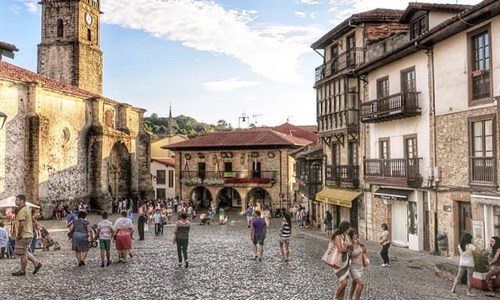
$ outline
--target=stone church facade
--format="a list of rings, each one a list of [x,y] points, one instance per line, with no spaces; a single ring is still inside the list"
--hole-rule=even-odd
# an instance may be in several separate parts
[[[8,117],[0,133],[0,198],[22,193],[26,194],[29,200],[40,205],[44,210],[44,215],[48,216],[56,202],[65,201],[74,204],[81,202],[89,203],[95,209],[109,210],[113,200],[124,197],[131,197],[136,199],[153,197],[150,170],[150,138],[143,125],[144,110],[102,96],[102,53],[99,48],[99,0],[65,1],[52,0],[42,2],[42,41],[38,48],[38,74],[5,62],[0,62],[0,110]]]

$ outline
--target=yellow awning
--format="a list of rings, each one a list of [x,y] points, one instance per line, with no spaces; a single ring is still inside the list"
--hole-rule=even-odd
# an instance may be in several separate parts
[[[342,206],[350,208],[352,207],[352,201],[363,193],[355,191],[342,189],[325,188],[316,194],[316,200],[322,202],[334,205]]]

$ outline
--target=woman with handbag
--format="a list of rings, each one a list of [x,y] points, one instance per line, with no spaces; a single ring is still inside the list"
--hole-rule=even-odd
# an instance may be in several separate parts
[[[349,271],[350,275],[352,279],[352,284],[349,293],[348,300],[359,300],[361,296],[364,286],[364,268],[368,263],[366,255],[366,248],[360,240],[359,235],[356,229],[352,229],[348,232],[352,242],[352,250],[350,254],[351,260]]]
[[[352,249],[352,244],[348,232],[350,228],[350,223],[345,221],[344,221],[339,224],[339,228],[333,233],[331,242],[332,242],[335,248],[336,252],[335,264],[331,265],[334,269],[335,273],[338,278],[339,282],[335,295],[334,300],[344,300],[345,290],[348,282],[349,276],[349,268],[350,264],[349,253]]]

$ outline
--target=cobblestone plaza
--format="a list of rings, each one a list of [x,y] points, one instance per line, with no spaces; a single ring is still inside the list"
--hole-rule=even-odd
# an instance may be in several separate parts
[[[252,260],[253,255],[249,232],[243,217],[229,214],[232,221],[227,225],[192,226],[188,252],[190,264],[188,269],[177,267],[176,249],[172,242],[173,225],[166,226],[163,236],[156,237],[151,227],[145,241],[133,240],[133,257],[125,264],[114,264],[101,269],[98,248],[89,250],[86,267],[78,267],[66,235],[64,221],[41,221],[62,245],[62,251],[45,252],[37,250],[36,255],[44,264],[38,275],[32,276],[32,264],[28,265],[26,277],[14,277],[9,274],[19,268],[19,259],[0,259],[2,280],[0,281],[1,299],[152,299],[287,299],[332,299],[337,281],[332,269],[321,262],[321,257],[327,246],[327,238],[320,231],[294,227],[291,245],[291,261],[283,262],[279,256],[278,239],[278,219],[273,219],[265,245],[264,260],[260,262]],[[421,263],[412,263],[411,259],[396,257],[411,252],[405,249],[391,249],[392,259],[391,268],[380,267],[381,260],[377,252],[378,247],[372,244],[368,247],[372,264],[368,267],[365,278],[366,284],[362,299],[465,299],[465,286],[459,286],[457,294],[450,294],[451,283],[436,276],[433,270],[425,266],[426,256],[421,256]],[[93,223],[97,223],[100,218],[94,214],[88,218]],[[417,262],[419,254],[412,251]],[[116,260],[116,254],[113,250],[112,259]],[[478,292],[478,298],[482,298],[482,293]],[[110,220],[117,219],[115,214]]]

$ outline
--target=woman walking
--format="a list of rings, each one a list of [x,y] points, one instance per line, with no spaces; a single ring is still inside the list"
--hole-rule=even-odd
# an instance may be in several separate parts
[[[344,221],[339,224],[339,228],[334,232],[331,239],[338,251],[341,257],[339,260],[340,264],[338,267],[334,267],[335,273],[338,278],[339,282],[335,295],[334,300],[344,300],[345,290],[348,282],[349,276],[349,268],[350,264],[349,253],[352,249],[352,245],[348,233],[350,226],[349,222]]]
[[[189,239],[189,235],[190,227],[191,223],[187,220],[188,216],[185,212],[180,215],[180,220],[177,222],[174,230],[174,234],[173,243],[177,244],[178,264],[179,267],[182,266],[183,258],[184,260],[185,268],[188,268],[188,260],[187,251]]]
[[[349,271],[350,275],[352,279],[352,284],[349,293],[349,300],[360,300],[361,296],[364,286],[364,275],[363,256],[366,252],[366,248],[360,240],[359,235],[356,229],[352,229],[348,232],[352,242],[352,250],[350,254],[351,259],[351,263]]]
[[[492,249],[492,259],[489,264],[490,269],[489,270],[485,278],[488,286],[489,291],[486,295],[486,296],[491,297],[495,297],[494,289],[493,284],[493,277],[498,276],[500,273],[500,238],[496,236],[493,236],[490,240],[490,245]]]
[[[73,221],[73,225],[72,246],[72,250],[75,251],[75,255],[77,260],[78,266],[85,266],[85,261],[87,254],[89,250],[89,241],[94,239],[93,235],[93,231],[88,220],[85,219],[87,215],[86,211],[79,211],[77,215],[78,218]]]
[[[121,217],[116,220],[114,225],[115,239],[115,246],[118,252],[119,259],[118,262],[126,263],[126,258],[129,253],[131,249],[131,243],[133,231],[133,226],[131,221],[127,217],[127,211],[122,209]]]
[[[382,245],[382,249],[380,253],[381,257],[382,257],[383,261],[382,267],[390,267],[389,257],[388,254],[388,250],[390,246],[391,242],[390,237],[390,233],[387,223],[382,223],[384,224],[381,224],[382,231],[379,233],[378,242]]]
[[[468,233],[464,233],[461,239],[458,247],[460,255],[459,265],[459,269],[452,288],[451,292],[454,293],[456,292],[456,287],[466,271],[467,271],[467,296],[477,296],[472,293],[471,283],[471,279],[473,274],[475,264],[473,258],[473,252],[477,252],[475,247],[472,243],[472,235]]]
[[[283,217],[283,220],[281,228],[279,232],[280,236],[279,242],[280,250],[282,257],[286,263],[289,259],[289,241],[290,243],[292,225],[291,218],[289,213],[285,213]]]

